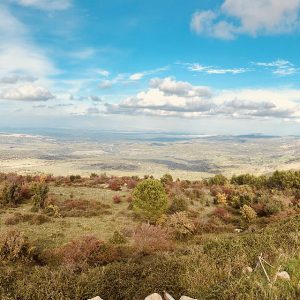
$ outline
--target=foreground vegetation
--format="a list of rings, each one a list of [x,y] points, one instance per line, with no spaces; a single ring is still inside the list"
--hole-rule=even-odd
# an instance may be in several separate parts
[[[67,177],[41,176],[22,176],[15,174],[0,174],[1,235],[0,244],[0,298],[8,300],[15,299],[87,299],[99,295],[106,300],[129,299],[143,299],[149,294],[166,290],[175,297],[184,294],[200,299],[298,299],[300,295],[300,172],[276,172],[269,176],[255,176],[248,174],[227,178],[221,175],[199,181],[175,180],[168,173],[160,179],[131,177],[109,177],[104,174],[92,174],[88,179],[75,175]],[[287,271],[291,280],[275,279],[278,271]],[[264,264],[265,270],[258,263],[260,254],[269,264]]]

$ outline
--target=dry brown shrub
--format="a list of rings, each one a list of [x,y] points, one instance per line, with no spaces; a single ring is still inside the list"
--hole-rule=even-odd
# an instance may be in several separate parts
[[[167,251],[172,249],[173,245],[170,238],[170,235],[167,229],[160,226],[156,226],[144,223],[143,222],[136,230],[133,235],[134,246],[138,253],[146,254],[150,254],[157,251]]]
[[[12,230],[8,232],[7,232],[5,236],[0,240],[0,256],[1,260],[15,261],[19,260],[26,261],[32,260],[36,253],[36,248],[30,245],[26,237],[18,231],[16,230]]]
[[[90,201],[82,199],[70,199],[64,200],[58,199],[52,196],[46,200],[46,211],[48,207],[49,208],[55,208],[56,216],[67,217],[86,217],[97,216],[111,213],[109,210],[110,206],[97,201]],[[49,214],[53,214],[54,210],[53,209],[49,209]]]

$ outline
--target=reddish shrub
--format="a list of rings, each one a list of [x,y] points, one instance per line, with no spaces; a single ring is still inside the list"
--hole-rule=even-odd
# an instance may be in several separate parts
[[[127,187],[129,189],[134,189],[136,186],[138,182],[137,181],[133,179],[130,179],[126,181]]]
[[[114,195],[113,197],[113,201],[116,205],[117,204],[121,203],[121,199],[120,195]]]
[[[108,187],[112,190],[117,191],[121,190],[122,184],[123,184],[122,180],[116,177],[111,178],[108,182]]]
[[[223,207],[218,207],[213,211],[213,215],[223,220],[227,219],[229,215],[228,211]]]
[[[61,260],[65,264],[73,269],[82,269],[91,266],[93,267],[107,264],[117,260],[120,260],[123,256],[122,249],[110,244],[107,244],[93,236],[85,236],[80,239],[72,241],[61,248],[57,249],[56,253]]]

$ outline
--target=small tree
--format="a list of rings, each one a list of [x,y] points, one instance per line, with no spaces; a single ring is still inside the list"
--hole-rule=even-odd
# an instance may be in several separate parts
[[[146,179],[137,185],[133,192],[133,207],[136,213],[147,220],[151,222],[155,222],[166,210],[168,205],[167,195],[162,184],[159,180],[151,179]]]

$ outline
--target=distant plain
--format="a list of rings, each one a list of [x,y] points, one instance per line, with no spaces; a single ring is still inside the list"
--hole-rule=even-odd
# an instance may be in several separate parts
[[[266,174],[278,169],[300,169],[300,137],[291,136],[285,137],[255,135],[235,136],[225,136],[193,135],[178,133],[129,132],[46,130],[42,132],[36,132],[32,130],[0,130],[0,167],[2,172],[35,173],[44,173],[56,175],[68,175],[72,174],[87,175],[91,173],[106,173],[110,175],[137,175],[142,176],[148,174],[157,177],[170,172],[174,178],[197,179],[211,176],[218,173],[222,173],[228,176],[248,172],[256,174]]]

